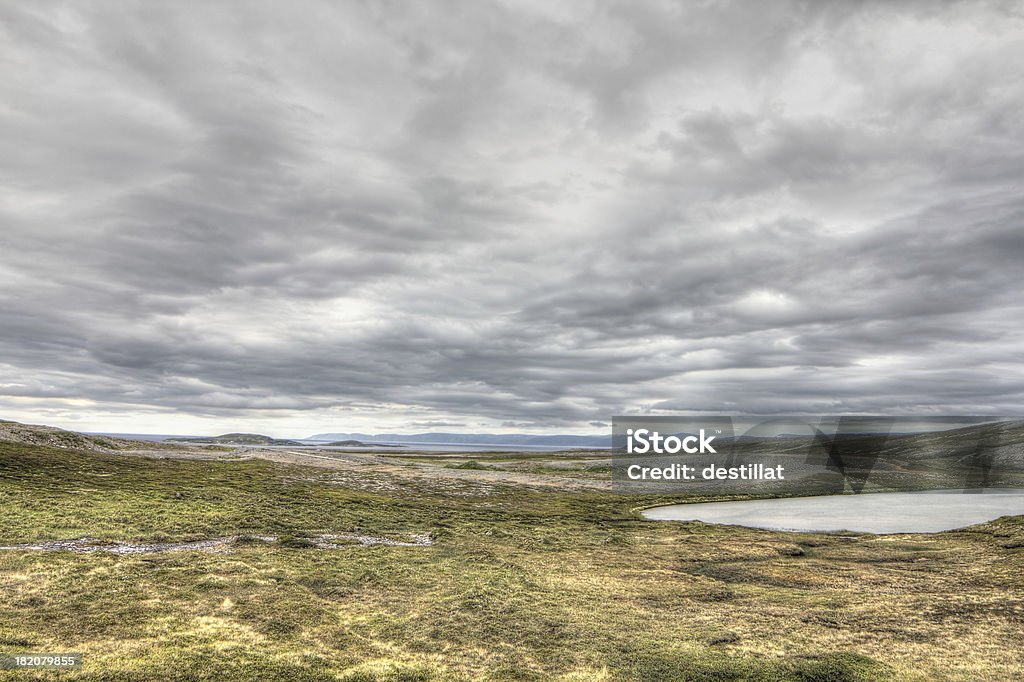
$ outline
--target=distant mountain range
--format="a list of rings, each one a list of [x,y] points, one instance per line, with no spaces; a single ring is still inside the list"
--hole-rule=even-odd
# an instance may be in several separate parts
[[[586,448],[611,446],[611,435],[596,435],[592,436],[574,435],[486,434],[431,433],[407,434],[322,433],[310,436],[307,440],[330,442],[355,440],[366,443],[410,443],[464,445],[511,445],[545,447],[569,447]]]

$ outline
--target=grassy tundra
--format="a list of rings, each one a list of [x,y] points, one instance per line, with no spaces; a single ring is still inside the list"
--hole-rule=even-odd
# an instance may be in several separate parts
[[[209,550],[124,554],[26,550],[0,550],[0,652],[84,652],[82,671],[60,672],[60,679],[105,680],[729,680],[1011,680],[1024,678],[1024,520],[1010,517],[961,532],[913,536],[792,534],[690,523],[656,523],[639,520],[636,508],[672,500],[616,495],[599,489],[536,485],[496,477],[485,456],[466,456],[483,468],[396,459],[387,467],[373,461],[329,468],[240,457],[230,448],[195,449],[195,458],[143,457],[119,452],[117,442],[58,441],[0,442],[0,545],[79,538],[146,543],[235,538]],[[400,540],[426,533],[434,540],[430,546],[362,545],[353,536]],[[56,673],[0,672],[11,680],[53,679]],[[522,466],[539,477],[548,468],[525,457]],[[345,536],[327,548],[310,537]],[[583,467],[580,481],[593,479],[593,470]]]

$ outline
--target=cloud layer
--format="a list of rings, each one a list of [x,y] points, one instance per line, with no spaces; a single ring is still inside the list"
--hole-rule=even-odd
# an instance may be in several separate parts
[[[99,429],[189,431],[221,424],[289,432],[412,428],[436,422],[452,429],[592,430],[615,414],[678,412],[1024,413],[1024,16],[1016,3],[570,3],[221,3],[199,6],[139,2],[131,6],[7,3],[0,15],[0,416]]]

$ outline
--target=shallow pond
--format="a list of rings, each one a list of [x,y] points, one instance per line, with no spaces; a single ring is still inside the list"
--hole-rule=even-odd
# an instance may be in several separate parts
[[[803,531],[846,531],[884,534],[895,533],[930,533],[959,528],[988,521],[1006,515],[1024,515],[1024,489],[988,488],[983,489],[880,493],[667,505],[643,510],[642,515],[649,520],[676,521],[695,521],[778,530]]]

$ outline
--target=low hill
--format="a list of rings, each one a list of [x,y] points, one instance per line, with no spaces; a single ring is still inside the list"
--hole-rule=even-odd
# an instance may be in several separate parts
[[[160,444],[96,435],[88,435],[49,426],[33,425],[0,420],[0,441],[60,448],[109,452],[137,449],[152,449]]]
[[[277,439],[260,434],[240,433],[230,433],[209,437],[182,438],[168,439],[177,442],[203,444],[232,445],[264,445],[281,446],[302,447],[303,443],[297,441],[285,439]]]

